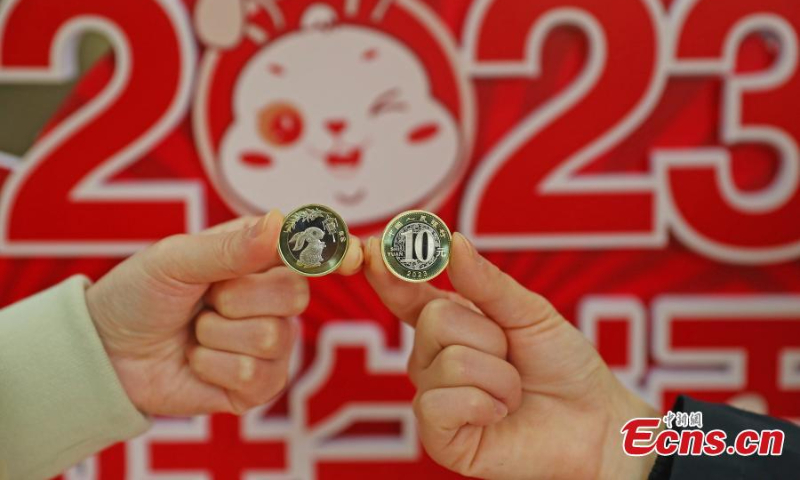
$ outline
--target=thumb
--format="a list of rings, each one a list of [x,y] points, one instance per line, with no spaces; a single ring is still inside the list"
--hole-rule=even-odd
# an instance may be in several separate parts
[[[549,320],[562,320],[561,316],[545,298],[527,289],[482,256],[462,233],[454,233],[451,256],[448,268],[448,275],[455,290],[473,303],[502,327],[507,329],[531,326]]]
[[[282,222],[282,215],[276,210],[272,210],[265,216],[257,220],[255,224],[227,232],[172,236],[163,240],[145,251],[147,263],[157,271],[171,279],[190,284],[205,284],[238,277],[265,270],[281,263],[277,250],[277,246]]]

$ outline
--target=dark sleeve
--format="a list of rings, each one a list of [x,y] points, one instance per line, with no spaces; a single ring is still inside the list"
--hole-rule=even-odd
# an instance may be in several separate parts
[[[791,423],[737,409],[726,405],[703,402],[681,395],[674,405],[672,412],[702,412],[703,416],[702,430],[707,432],[718,428],[727,434],[726,445],[732,445],[736,437],[742,430],[751,429],[758,431],[781,429],[785,434],[784,448],[781,456],[760,456],[756,454],[749,456],[732,455],[724,453],[718,456],[703,455],[697,456],[659,456],[649,476],[649,480],[689,480],[700,479],[704,480],[785,479],[800,479],[800,427]]]

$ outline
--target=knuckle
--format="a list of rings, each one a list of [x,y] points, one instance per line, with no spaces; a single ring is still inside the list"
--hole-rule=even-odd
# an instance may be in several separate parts
[[[285,277],[288,284],[292,286],[296,291],[302,292],[306,292],[309,290],[309,286],[307,278],[299,275],[292,271],[287,268],[289,267],[284,267]]]
[[[252,382],[246,390],[248,401],[254,406],[263,404],[277,397],[286,389],[289,380],[288,365],[284,368],[281,368],[275,371],[269,369],[263,370],[259,376],[259,382]]]
[[[468,347],[460,345],[448,345],[438,354],[442,357],[442,361],[446,363],[459,364],[463,364],[468,354]]]
[[[218,287],[212,289],[211,297],[211,301],[214,306],[222,315],[231,317],[237,315],[239,310],[236,292],[233,283],[229,282],[221,283]]]
[[[297,314],[302,313],[308,306],[310,302],[310,290],[308,280],[297,275],[291,275],[294,279],[291,284],[290,294],[293,301],[291,314]]]
[[[470,415],[471,417],[477,415],[483,410],[485,403],[483,398],[477,395],[470,395],[465,402],[465,407]]]
[[[446,312],[450,310],[453,305],[453,301],[443,298],[439,298],[431,301],[425,305],[420,313],[420,317],[419,321],[426,324],[435,325],[443,318],[446,316]]]
[[[157,242],[151,247],[157,255],[162,255],[175,250],[173,249],[179,248],[188,241],[189,235],[187,234],[176,234],[164,238]]]
[[[261,355],[268,356],[278,353],[277,351],[279,344],[280,336],[279,327],[276,322],[267,320],[261,322],[258,330],[258,334],[255,336],[257,344],[256,349]]]
[[[543,319],[549,321],[562,319],[561,315],[549,300],[537,292],[527,291],[530,296],[530,301],[532,305],[532,308],[540,308],[543,312]]]
[[[184,244],[189,236],[188,234],[178,234],[166,237],[156,242],[142,252],[142,258],[146,267],[150,270],[156,272],[169,274],[170,266],[175,260],[174,252],[178,249],[182,248],[182,244]]]
[[[256,361],[253,357],[242,355],[239,357],[237,377],[240,384],[244,386],[250,385],[254,380],[256,376]]]
[[[285,267],[279,267],[269,271],[264,278],[265,284],[271,291],[273,308],[277,308],[275,314],[286,315],[294,315],[302,313],[307,307],[310,301],[310,287],[307,279],[293,272]]]
[[[310,298],[308,294],[303,295],[295,296],[294,304],[290,314],[295,315],[300,314],[306,310],[310,302]]]
[[[458,345],[451,345],[442,350],[440,354],[445,377],[451,382],[457,383],[468,378],[469,374],[469,367],[467,361],[468,348]]]
[[[416,329],[415,338],[419,339],[424,338],[437,338],[441,336],[441,332],[447,329],[448,320],[451,316],[447,313],[453,308],[453,302],[446,299],[435,299],[428,303],[421,312],[418,321]]]

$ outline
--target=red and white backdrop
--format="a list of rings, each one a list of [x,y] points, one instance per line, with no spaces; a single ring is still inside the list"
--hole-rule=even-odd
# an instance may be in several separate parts
[[[63,82],[75,74],[75,42],[84,31],[101,31],[114,51],[90,71],[24,158],[2,157],[0,197],[0,303],[8,304],[78,272],[97,278],[125,256],[167,234],[196,231],[234,216],[317,201],[341,211],[357,235],[375,234],[397,211],[417,206],[437,211],[451,227],[467,234],[489,258],[527,286],[546,295],[590,337],[626,384],[663,409],[681,392],[716,401],[728,401],[780,417],[800,420],[800,67],[798,63],[800,4],[795,0],[206,0],[200,1],[4,0],[0,7],[0,82],[31,83]],[[67,479],[166,478],[339,479],[447,476],[419,448],[409,402],[414,392],[403,371],[411,336],[380,304],[362,277],[312,279],[312,304],[303,318],[292,389],[273,404],[245,415],[160,420],[144,437],[108,449],[64,475]]]

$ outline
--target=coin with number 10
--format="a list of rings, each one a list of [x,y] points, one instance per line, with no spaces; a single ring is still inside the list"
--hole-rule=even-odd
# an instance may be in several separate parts
[[[389,223],[383,233],[381,243],[382,257],[389,270],[396,276],[406,281],[415,282],[424,282],[433,279],[445,269],[449,261],[451,241],[451,234],[445,223],[435,214],[420,210],[412,210],[400,214]]]

